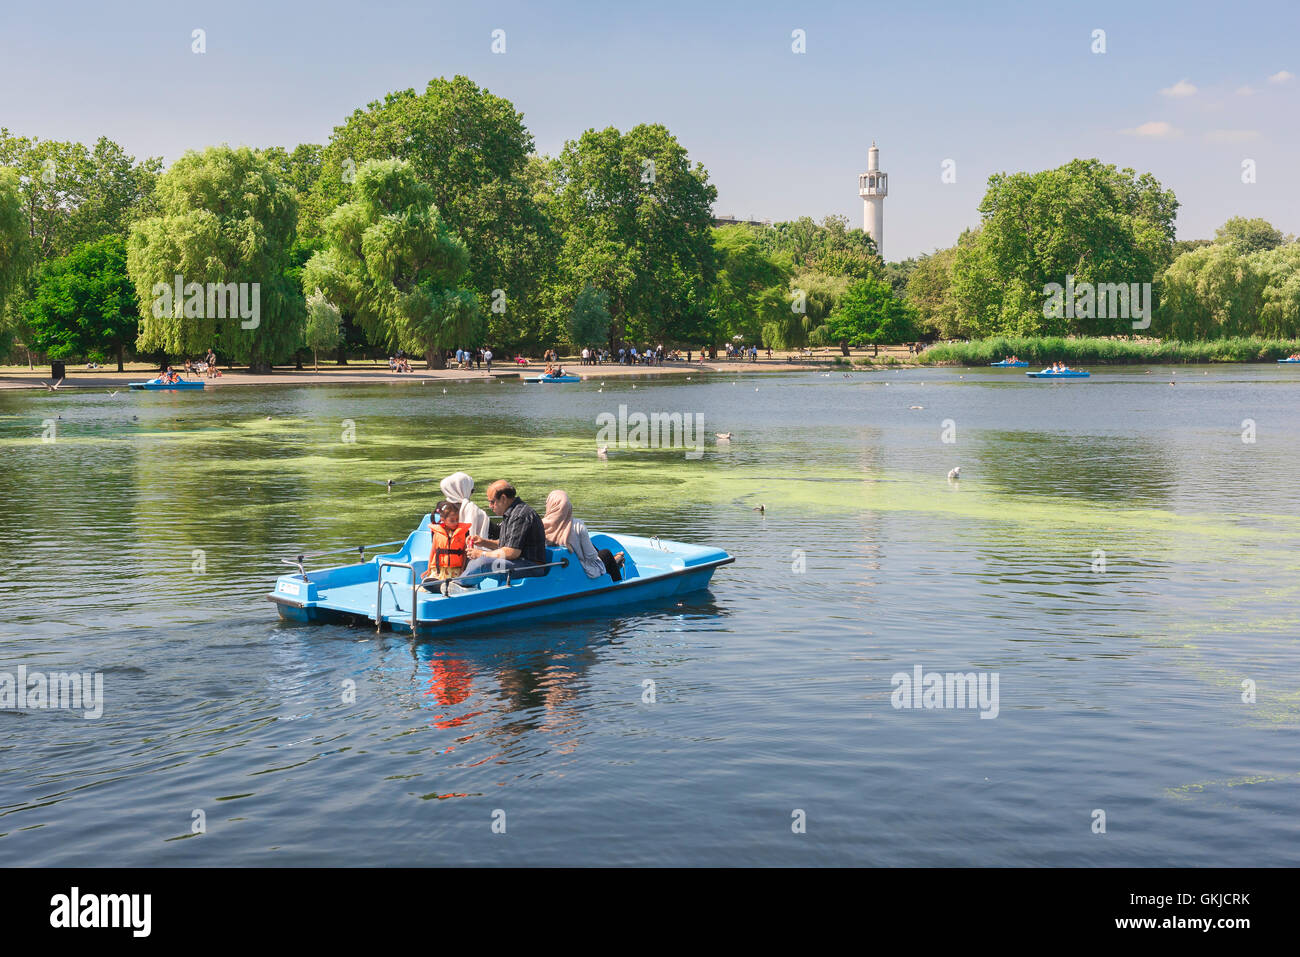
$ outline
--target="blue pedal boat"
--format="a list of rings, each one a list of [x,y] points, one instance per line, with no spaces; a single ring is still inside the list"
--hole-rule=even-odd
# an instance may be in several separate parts
[[[368,623],[411,634],[449,633],[490,619],[492,623],[515,622],[554,614],[573,615],[595,613],[619,614],[653,600],[706,588],[716,568],[734,562],[734,557],[717,548],[629,535],[591,534],[593,546],[625,553],[622,581],[615,583],[607,573],[590,579],[568,549],[548,547],[548,560],[542,574],[531,577],[483,576],[477,589],[446,597],[421,585],[431,545],[428,514],[405,540],[341,550],[355,553],[364,560],[355,564],[307,570],[307,559],[340,552],[327,552],[281,560],[298,571],[278,577],[274,591],[267,596],[284,619],[301,622]],[[398,544],[402,548],[364,559],[365,552]]]
[[[1028,365],[1027,361],[1009,362],[1005,360],[1002,361],[990,363],[990,366],[995,367],[1009,368],[1012,367],[1027,367]]]
[[[1032,378],[1044,378],[1048,379],[1063,378],[1086,378],[1090,376],[1090,372],[1078,370],[1072,370],[1061,372],[1056,372],[1048,370],[1044,370],[1040,372],[1027,372],[1026,375]]]
[[[1276,360],[1278,361],[1276,362],[1285,364],[1289,363],[1293,364],[1300,363],[1300,359],[1290,358]]]
[[[532,383],[552,384],[559,383],[576,383],[581,381],[581,377],[573,375],[551,376],[542,375],[540,376],[528,377],[524,378],[523,382]]]
[[[205,382],[201,380],[180,380],[174,383],[164,383],[156,379],[135,383],[128,383],[129,388],[133,390],[159,391],[182,390],[201,390],[205,388]]]

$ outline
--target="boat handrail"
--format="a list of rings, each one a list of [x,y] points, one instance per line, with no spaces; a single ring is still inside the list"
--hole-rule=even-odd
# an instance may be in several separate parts
[[[382,573],[385,568],[392,567],[402,567],[410,570],[412,579],[411,592],[412,601],[411,614],[411,626],[413,635],[415,627],[417,594],[420,583],[416,578],[414,570],[414,563],[395,560],[386,559],[377,561],[377,595],[375,609],[376,632],[382,631],[382,596],[384,581]],[[401,610],[399,605],[397,610]]]
[[[386,568],[393,567],[408,568],[411,573],[411,616],[410,623],[413,635],[417,624],[418,589],[426,582],[416,578],[414,563],[389,559],[377,560],[377,592],[375,610],[376,632],[382,630],[382,593],[385,582],[382,573]],[[567,567],[570,561],[566,558],[556,562],[528,566],[520,571],[538,568]],[[496,570],[459,577],[466,578],[475,578],[502,574]],[[513,569],[506,572],[506,584],[509,585]],[[401,610],[399,604],[397,611]]]
[[[423,585],[436,583],[426,580],[421,580],[416,577],[414,563],[388,559],[377,561],[377,587],[375,609],[376,632],[382,631],[382,596],[385,583],[382,573],[386,568],[393,567],[408,568],[411,572],[411,613],[410,624],[413,635],[417,626],[418,590]],[[529,570],[536,568],[567,567],[570,559],[565,558],[555,562],[528,566]],[[502,574],[496,570],[460,577],[465,578],[476,578]],[[506,572],[506,585],[510,583],[511,570]],[[401,610],[399,605],[397,611]]]
[[[281,558],[280,563],[289,565],[293,567],[297,567],[304,580],[307,580],[304,566],[305,560],[329,555],[356,552],[360,558],[364,561],[364,551],[372,550],[405,543],[406,539],[401,539],[388,542],[329,550],[311,553],[300,553],[293,559]]]
[[[509,584],[511,575],[516,571],[529,571],[540,568],[563,567],[569,567],[569,558],[562,558],[559,562],[530,565],[505,571],[506,583]],[[487,571],[468,575],[458,576],[448,581],[461,581],[469,579],[493,576],[504,574],[500,571]],[[441,580],[428,579],[427,583],[434,588],[441,584]]]

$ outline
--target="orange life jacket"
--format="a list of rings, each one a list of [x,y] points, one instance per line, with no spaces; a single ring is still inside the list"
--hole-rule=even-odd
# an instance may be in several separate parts
[[[447,526],[435,523],[431,536],[431,549],[428,565],[431,570],[464,568],[466,560],[467,537],[470,525],[466,523]]]

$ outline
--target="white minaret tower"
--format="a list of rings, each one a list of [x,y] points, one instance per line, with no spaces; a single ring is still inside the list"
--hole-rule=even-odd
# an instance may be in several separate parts
[[[883,260],[883,229],[884,223],[883,204],[888,192],[887,174],[879,170],[879,152],[874,140],[869,150],[868,171],[859,175],[859,193],[864,203],[864,231],[872,237],[875,242],[877,250]]]

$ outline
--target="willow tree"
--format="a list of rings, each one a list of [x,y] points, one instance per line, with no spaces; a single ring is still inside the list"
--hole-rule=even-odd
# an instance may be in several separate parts
[[[18,176],[14,171],[0,166],[0,357],[7,352],[11,337],[6,330],[5,305],[10,294],[23,280],[28,265],[30,249],[27,225],[24,215],[24,204]]]
[[[278,177],[273,163],[255,150],[222,146],[185,154],[160,178],[155,194],[160,214],[134,224],[128,246],[128,267],[139,299],[142,323],[136,347],[141,351],[163,350],[172,355],[197,354],[212,346],[222,358],[248,363],[251,371],[265,371],[301,347],[305,307],[302,291],[286,274],[296,230],[297,207],[293,188]]]
[[[338,207],[324,222],[325,248],[315,254],[304,269],[303,289],[322,290],[333,304],[348,311],[373,343],[424,354],[428,368],[445,368],[445,351],[473,341],[481,332],[482,314],[473,290],[460,285],[468,273],[469,250],[442,219],[430,188],[418,179],[408,161],[371,160],[359,166],[353,186],[353,200]]]

